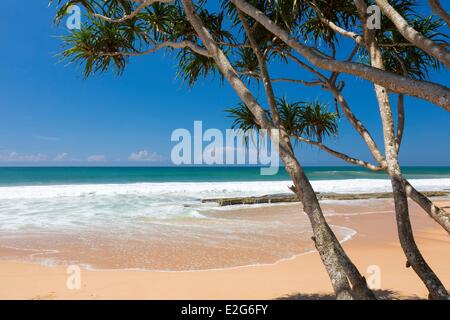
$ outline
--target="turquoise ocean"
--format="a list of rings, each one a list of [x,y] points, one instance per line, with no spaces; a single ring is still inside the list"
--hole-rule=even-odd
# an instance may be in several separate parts
[[[133,268],[177,270],[226,267],[275,261],[312,250],[310,242],[311,233],[307,218],[303,215],[290,216],[288,212],[268,217],[242,213],[236,216],[228,213],[246,206],[219,207],[213,203],[202,203],[202,199],[223,197],[256,196],[271,194],[288,193],[291,182],[283,169],[275,176],[260,176],[260,168],[250,167],[41,167],[37,168],[19,167],[2,167],[0,171],[0,252],[10,252],[3,259],[24,259],[46,263],[78,263],[100,268]],[[390,190],[390,183],[385,174],[349,167],[306,167],[305,171],[316,191],[342,193],[385,192]],[[450,167],[403,167],[404,174],[417,189],[429,191],[438,190],[450,190]],[[232,252],[233,248],[246,251],[246,258],[222,261],[223,252]],[[98,265],[96,257],[102,254],[115,256],[110,265]],[[354,234],[353,230],[335,227],[339,239],[347,239]],[[151,249],[164,248],[168,259],[162,259],[159,252]],[[363,207],[367,211],[377,211],[375,204]],[[261,250],[271,252],[270,256],[261,255]],[[172,263],[174,257],[180,257],[176,264]],[[200,249],[190,253],[192,246]]]
[[[0,186],[52,185],[81,184],[141,183],[152,182],[162,183],[167,182],[213,182],[268,181],[278,181],[289,180],[288,175],[282,167],[277,175],[265,176],[260,175],[260,169],[256,167],[0,167]],[[305,171],[310,180],[337,180],[360,179],[386,179],[386,175],[382,173],[376,173],[369,170],[352,167],[332,166],[328,167],[305,167]],[[405,176],[410,179],[433,179],[450,178],[450,167],[402,167]]]
[[[100,218],[143,216],[158,219],[192,217],[201,216],[202,211],[212,209],[213,204],[205,204],[200,201],[207,198],[250,196],[289,193],[290,180],[283,167],[276,175],[262,176],[258,167],[33,167],[1,167],[0,172],[0,229],[12,229],[25,227],[23,217],[27,217],[26,227],[30,228],[37,225],[46,226],[73,223],[84,217],[91,223]],[[350,193],[385,192],[390,190],[390,183],[385,173],[377,173],[352,167],[306,167],[305,171],[316,191],[321,192]],[[403,167],[404,175],[420,190],[432,191],[441,190],[450,190],[450,167]]]

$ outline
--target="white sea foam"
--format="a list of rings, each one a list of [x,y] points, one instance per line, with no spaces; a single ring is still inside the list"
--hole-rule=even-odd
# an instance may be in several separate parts
[[[156,196],[162,199],[176,195],[194,199],[210,197],[255,196],[289,192],[288,186],[293,183],[289,181],[253,181],[249,182],[189,182],[145,183],[115,184],[96,184],[24,186],[0,187],[0,199],[45,199],[58,197],[80,197],[87,198],[95,196],[117,195]],[[317,180],[311,182],[314,188],[318,192],[353,193],[376,192],[388,192],[391,188],[389,180],[377,179],[346,179],[344,180]],[[439,190],[450,189],[450,179],[409,179],[410,183],[420,190],[435,191]]]
[[[164,268],[171,268],[152,264],[161,260],[151,260],[150,256],[137,257],[127,253],[130,249],[141,248],[143,252],[152,252],[151,247],[162,243],[173,253],[190,243],[220,253],[223,248],[246,250],[253,254],[266,247],[275,248],[274,261],[309,251],[310,227],[305,215],[297,215],[293,224],[291,218],[284,220],[276,216],[266,219],[254,219],[244,216],[237,217],[218,214],[210,214],[206,211],[220,208],[216,204],[200,202],[206,198],[245,196],[256,196],[289,192],[290,181],[259,181],[254,182],[141,183],[131,184],[108,184],[17,186],[0,187],[0,246],[18,251],[20,257],[28,253],[30,258],[42,258],[44,263],[51,263],[55,258],[48,254],[65,250],[65,244],[58,242],[59,236],[67,237],[85,253],[85,258],[72,257],[80,263],[90,263],[90,255],[95,255],[111,246],[123,256],[119,267]],[[357,193],[390,191],[390,182],[386,180],[352,179],[348,180],[329,180],[311,181],[317,192]],[[421,179],[409,181],[420,190],[439,190],[450,189],[450,179]],[[210,257],[191,257],[179,267],[186,270],[203,268],[202,261]],[[347,239],[354,234],[354,230],[338,227],[339,239]],[[306,240],[299,248],[294,241],[279,241],[284,238]],[[233,262],[231,266],[259,263],[249,258],[249,261]],[[218,267],[215,263],[206,261],[208,268]]]
[[[216,207],[213,203],[202,204],[200,199],[221,197],[256,196],[289,192],[290,181],[254,181],[252,182],[204,182],[186,183],[182,182],[117,184],[56,185],[34,186],[16,186],[0,187],[0,230],[38,230],[42,229],[75,230],[86,228],[109,228],[113,224],[123,230],[130,228],[139,228],[143,222],[177,219],[205,218],[201,213]],[[362,179],[352,179],[350,180],[322,180],[312,181],[313,188],[319,192],[353,193],[390,191],[390,180]],[[450,179],[417,179],[409,181],[419,190],[439,190],[450,189]]]

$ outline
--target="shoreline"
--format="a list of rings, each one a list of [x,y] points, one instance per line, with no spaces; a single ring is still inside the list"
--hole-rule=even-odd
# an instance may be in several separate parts
[[[317,250],[313,249],[308,251],[295,254],[289,257],[282,258],[274,262],[249,264],[230,267],[221,267],[204,269],[184,270],[160,270],[154,269],[132,268],[105,269],[101,268],[96,268],[87,264],[76,264],[86,271],[99,272],[135,272],[166,273],[188,273],[220,271],[234,270],[251,267],[260,267],[273,266],[288,261],[294,260],[299,257],[311,254],[317,253]],[[41,266],[51,268],[56,268],[65,267],[66,265],[61,263],[49,264],[37,262],[14,260],[0,260],[0,266],[2,262],[20,264],[27,264]],[[348,241],[351,241],[353,237],[357,234],[357,231],[352,229],[341,226],[337,226],[329,225],[335,227],[345,228],[353,232],[351,235],[345,236],[343,240],[338,241],[342,244]],[[27,250],[25,249],[17,249],[20,250]]]
[[[0,289],[0,299],[21,299],[273,299],[288,297],[298,299],[315,299],[332,298],[331,284],[316,251],[267,265],[245,266],[228,269],[189,271],[91,270],[81,269],[81,290],[70,290],[65,286],[67,279],[66,266],[49,267],[27,263],[0,261],[0,280],[3,284]],[[380,267],[382,274],[381,288],[385,294],[390,291],[389,298],[426,298],[426,290],[412,270],[404,268],[404,259],[396,238],[395,225],[392,213],[372,213],[364,215],[335,215],[326,217],[332,227],[336,225],[351,228],[357,232],[350,241],[344,242],[343,246],[362,274],[367,276],[367,267],[375,264]],[[447,260],[450,243],[450,238],[419,208],[412,203],[411,214],[417,242],[425,257],[447,287],[450,287],[450,272]],[[276,207],[244,209],[265,214],[277,209]],[[444,207],[450,205],[450,200],[436,202]],[[298,210],[298,205],[291,205],[290,210]],[[237,215],[242,210],[236,210]]]

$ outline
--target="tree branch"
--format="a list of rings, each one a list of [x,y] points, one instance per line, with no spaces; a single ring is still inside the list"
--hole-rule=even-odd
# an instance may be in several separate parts
[[[361,45],[365,45],[362,37],[358,34],[354,32],[348,31],[338,26],[334,23],[326,18],[322,12],[317,6],[316,4],[310,1],[307,1],[308,3],[318,15],[321,21],[328,25],[329,28],[338,33],[353,40],[358,44]]]
[[[239,43],[235,44],[235,43],[222,42],[218,41],[217,44],[224,46],[238,48],[251,48],[251,46],[247,44]]]
[[[329,83],[328,87],[330,91],[341,106],[343,112],[347,119],[350,123],[360,135],[365,142],[376,161],[382,166],[385,167],[386,165],[386,161],[384,157],[370,133],[365,127],[360,120],[358,120],[351,110],[344,96],[338,90],[333,84]]]
[[[300,84],[307,86],[313,86],[324,85],[324,82],[320,81],[321,80],[311,81],[307,81],[298,79],[284,78],[272,78],[272,81],[273,83],[278,82],[288,82]]]
[[[276,50],[281,54],[289,58],[293,61],[295,62],[301,67],[316,75],[318,78],[324,81],[328,80],[327,79],[327,77],[310,66],[305,63],[295,56],[289,53],[286,53],[280,50]]]
[[[353,164],[361,166],[373,171],[381,171],[385,169],[383,167],[374,165],[365,161],[359,159],[353,158],[347,155],[334,150],[330,148],[319,142],[297,136],[291,136],[294,138],[298,140],[299,141],[307,143],[316,146],[330,154],[347,162],[351,164]]]
[[[208,57],[211,57],[211,54],[206,49],[199,46],[192,42],[187,40],[185,40],[178,42],[166,41],[155,45],[154,47],[142,52],[119,52],[105,53],[102,55],[109,56],[140,56],[153,53],[164,48],[169,47],[176,49],[188,48],[200,55]]]
[[[447,233],[450,234],[450,214],[444,211],[444,209],[433,204],[431,200],[423,194],[417,190],[410,184],[408,180],[404,179],[405,187],[407,195],[414,201],[421,206],[424,211],[428,213],[430,217],[440,224]]]
[[[286,78],[271,78],[271,82],[273,83],[280,82],[287,82],[301,84],[307,86],[313,86],[324,85],[324,82],[319,80],[313,81],[307,81],[298,79]],[[256,79],[261,80],[261,76],[257,73],[255,73],[251,71],[246,71],[244,72],[239,72],[239,74],[240,74],[252,77]]]
[[[260,69],[260,79],[262,80],[265,91],[272,116],[272,120],[276,128],[281,128],[281,124],[277,106],[276,100],[267,66],[265,58],[261,53],[255,38],[254,39],[253,33],[248,23],[247,19],[239,8],[235,8],[237,9],[238,16],[244,28],[245,32],[250,44],[253,51],[257,58]]]
[[[430,6],[434,12],[444,20],[447,24],[450,29],[450,16],[447,12],[442,6],[438,0],[428,0]]]
[[[356,44],[354,48],[346,60],[347,62],[351,62],[358,51],[360,46],[359,44]],[[330,77],[329,79],[330,81],[333,85],[336,83],[337,79],[340,74],[339,72],[333,72]]]
[[[233,67],[230,62],[211,35],[196,12],[193,4],[191,0],[181,0],[188,20],[201,40],[202,40],[209,53],[215,62],[220,71],[230,84],[239,97],[251,111],[261,128],[266,129],[270,129],[274,128],[273,124],[267,116],[265,111],[239,77],[239,75]]]
[[[381,85],[396,93],[401,93],[421,98],[444,108],[445,110],[450,111],[450,89],[442,85],[430,82],[411,79],[386,71],[380,70],[376,68],[364,65],[359,63],[339,61],[318,53],[310,47],[300,43],[272,21],[262,12],[243,0],[231,0],[237,7],[250,16],[279,38],[289,46],[302,55],[313,65],[322,69],[326,70],[351,74],[367,80]]]
[[[410,26],[406,20],[385,0],[376,0],[377,4],[383,12],[392,22],[396,27],[398,31],[402,34],[404,38],[413,44],[429,54],[434,57],[448,67],[450,67],[450,52],[438,44],[427,38]]]
[[[155,3],[169,3],[175,0],[147,0],[137,1],[133,0],[133,2],[136,2],[141,3],[133,12],[118,19],[114,19],[97,13],[93,13],[93,16],[101,19],[111,23],[121,23],[128,20],[133,18],[136,16],[144,9],[148,6]]]

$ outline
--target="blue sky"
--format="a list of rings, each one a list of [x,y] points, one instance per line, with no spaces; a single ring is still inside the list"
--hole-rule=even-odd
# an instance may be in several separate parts
[[[61,63],[55,55],[61,51],[60,43],[56,36],[64,31],[55,27],[52,22],[54,7],[48,8],[46,1],[31,1],[25,6],[20,1],[6,0],[3,5],[5,13],[0,21],[0,33],[3,44],[0,53],[0,165],[159,165],[170,164],[170,151],[174,144],[170,140],[171,132],[177,128],[192,129],[194,120],[202,120],[205,128],[230,128],[231,120],[226,118],[225,109],[236,104],[239,100],[227,84],[221,85],[219,80],[201,81],[191,89],[176,78],[176,68],[173,60],[161,53],[133,59],[121,78],[113,74],[100,75],[84,80],[78,67]],[[417,99],[406,98],[406,130],[400,158],[403,165],[450,165],[450,115],[438,107]],[[371,84],[360,80],[348,80],[345,92],[356,114],[372,132],[380,146],[382,146],[381,124]],[[343,117],[340,122],[340,134],[338,138],[329,140],[329,145],[341,151],[367,160],[371,159],[366,147]],[[316,95],[329,101],[331,96],[319,89],[307,89],[301,86],[276,84],[277,95],[286,95],[289,99],[312,100]],[[309,146],[297,147],[297,153],[303,165],[343,165],[346,164]],[[448,85],[449,72],[431,75],[433,80]],[[130,160],[130,155],[140,153],[150,161],[138,162]],[[299,79],[304,75],[303,71],[292,67],[290,72]],[[261,90],[255,89],[257,95],[264,100]],[[281,69],[277,67],[271,70],[275,76]]]

